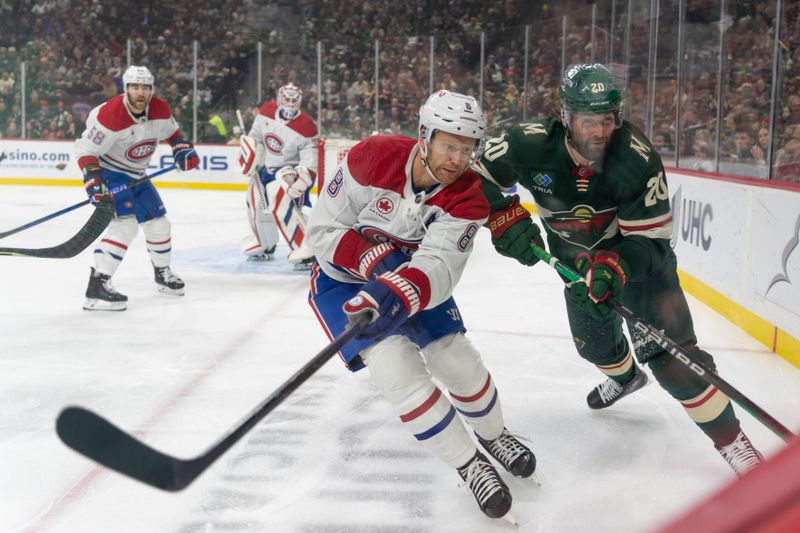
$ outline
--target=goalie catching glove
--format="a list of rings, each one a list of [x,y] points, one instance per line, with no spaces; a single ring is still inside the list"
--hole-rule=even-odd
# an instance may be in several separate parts
[[[275,175],[275,179],[282,180],[286,184],[285,189],[287,194],[290,198],[295,199],[302,197],[306,190],[313,185],[314,179],[307,168],[301,164],[295,167],[289,166],[285,166],[278,170]]]
[[[606,250],[598,250],[593,259],[588,253],[583,252],[578,255],[575,262],[577,269],[587,283],[575,282],[568,286],[568,295],[573,302],[595,318],[604,318],[610,314],[611,310],[604,302],[610,298],[617,300],[621,297],[623,288],[628,280],[628,266],[618,253]]]
[[[490,202],[492,212],[487,222],[492,238],[492,244],[500,254],[515,259],[524,265],[533,266],[538,260],[530,245],[533,243],[544,249],[539,227],[532,222],[530,213],[520,204],[518,195],[514,195]]]
[[[360,339],[371,338],[377,340],[381,340],[394,332],[411,316],[418,312],[420,304],[419,289],[407,279],[398,274],[388,272],[363,285],[360,291],[343,305],[343,310],[347,315],[349,323],[353,323],[357,317],[367,313],[371,318],[369,322],[356,337]]]

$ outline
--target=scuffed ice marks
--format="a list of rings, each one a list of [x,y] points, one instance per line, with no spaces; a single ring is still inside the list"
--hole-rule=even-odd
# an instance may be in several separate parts
[[[427,524],[435,511],[435,476],[430,472],[443,466],[416,445],[416,441],[405,432],[389,406],[365,378],[340,373],[341,368],[332,368],[331,373],[315,375],[251,432],[250,436],[211,472],[193,520],[181,525],[178,533],[215,532],[335,532],[420,533],[432,530]]]

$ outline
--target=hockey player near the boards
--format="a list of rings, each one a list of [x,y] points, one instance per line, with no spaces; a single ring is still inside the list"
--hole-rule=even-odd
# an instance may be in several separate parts
[[[622,332],[620,319],[603,301],[613,297],[691,351],[710,367],[715,368],[712,356],[697,347],[691,315],[677,277],[676,257],[670,246],[672,220],[665,172],[659,155],[639,128],[623,120],[621,95],[610,72],[600,64],[576,65],[567,70],[561,84],[561,122],[553,118],[516,125],[501,136],[487,141],[486,149],[476,168],[483,177],[483,190],[493,209],[489,221],[493,244],[498,252],[531,266],[536,260],[529,243],[542,244],[538,228],[516,198],[504,196],[500,190],[518,183],[531,192],[546,232],[550,252],[568,265],[573,263],[590,284],[570,283],[565,290],[567,314],[574,342],[580,356],[593,364],[608,378],[589,393],[587,400],[590,409],[603,409],[648,383],[648,378],[634,359],[647,364],[662,387],[678,401],[739,476],[757,465],[762,458],[741,430],[729,398],[632,327],[633,352]]]
[[[180,171],[192,170],[199,165],[199,158],[192,144],[184,139],[166,101],[155,96],[154,76],[145,66],[129,66],[123,74],[124,93],[114,97],[90,111],[85,130],[74,146],[79,166],[83,170],[85,187],[91,202],[97,202],[109,190],[143,177],[158,143],[164,139],[171,145],[176,168]],[[111,282],[111,278],[123,259],[140,226],[145,234],[147,249],[154,268],[155,280],[161,292],[184,295],[184,282],[170,269],[171,253],[171,227],[162,201],[152,182],[148,181],[115,195],[116,214],[94,252],[95,266],[91,271],[84,310],[122,311],[127,307],[127,296],[117,292]]]
[[[240,137],[241,156],[239,160],[243,174],[250,176],[246,202],[250,232],[242,242],[242,250],[250,260],[272,260],[280,233],[291,249],[288,259],[297,268],[308,269],[314,257],[304,241],[307,216],[303,211],[303,205],[309,206],[308,193],[315,180],[318,166],[317,127],[312,118],[301,110],[302,91],[291,83],[278,88],[276,100],[267,102],[261,106],[248,135]]]
[[[422,446],[458,471],[475,496],[482,511],[492,518],[506,516],[511,506],[511,492],[485,455],[478,450],[457,413],[470,425],[483,449],[516,477],[531,477],[536,465],[534,454],[505,429],[498,391],[477,350],[465,335],[465,328],[452,293],[473,248],[473,238],[489,216],[489,207],[481,192],[479,177],[467,166],[480,152],[487,120],[473,97],[439,90],[420,109],[418,140],[397,136],[373,136],[353,147],[322,191],[311,215],[307,238],[317,258],[312,268],[310,303],[328,336],[338,336],[352,318],[366,313],[373,319],[358,337],[339,352],[352,372],[366,367],[402,421]],[[432,374],[449,390],[449,397],[432,381]]]

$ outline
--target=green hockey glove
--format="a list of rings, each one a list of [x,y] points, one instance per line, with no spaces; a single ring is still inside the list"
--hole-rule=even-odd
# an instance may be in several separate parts
[[[539,227],[533,223],[529,212],[519,204],[519,196],[515,195],[491,202],[492,212],[487,223],[491,233],[493,246],[502,255],[516,259],[524,265],[533,266],[538,260],[531,248],[531,242],[540,247],[544,247]]]
[[[584,252],[578,255],[575,262],[578,272],[586,279],[586,284],[577,282],[568,287],[568,294],[574,303],[596,318],[601,318],[609,315],[612,310],[604,303],[609,297],[617,300],[621,297],[623,288],[628,278],[627,265],[617,253],[605,250],[598,250],[593,258],[588,254]]]

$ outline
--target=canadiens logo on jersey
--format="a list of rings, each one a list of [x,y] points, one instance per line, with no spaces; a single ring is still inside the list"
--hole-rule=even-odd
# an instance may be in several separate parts
[[[125,157],[131,161],[140,161],[149,157],[156,151],[157,139],[146,139],[135,144],[126,150]]]
[[[284,143],[282,139],[273,133],[270,133],[264,136],[264,143],[267,149],[272,153],[276,155],[282,155],[284,147]]]
[[[564,240],[590,250],[602,240],[612,236],[618,232],[618,226],[616,215],[616,208],[611,208],[597,212],[593,207],[586,205],[578,205],[572,211],[554,212],[546,212],[540,208],[540,214],[544,223]]]

